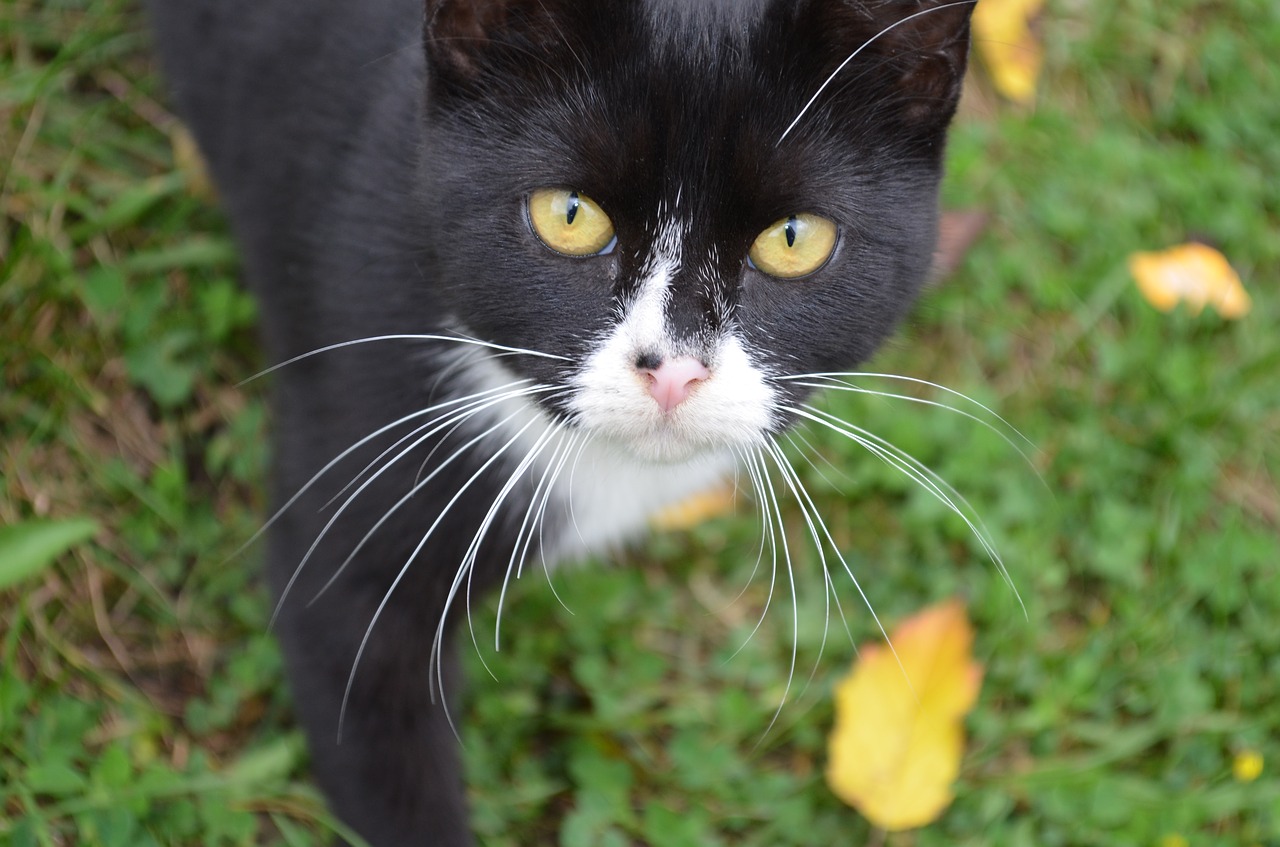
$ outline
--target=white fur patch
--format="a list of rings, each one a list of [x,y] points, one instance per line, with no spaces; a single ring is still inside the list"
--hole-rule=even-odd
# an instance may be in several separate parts
[[[615,328],[590,357],[574,381],[575,392],[570,405],[582,426],[637,458],[663,463],[683,462],[707,452],[716,452],[735,446],[760,444],[774,421],[775,391],[767,384],[762,370],[752,362],[739,337],[729,331],[714,340],[706,363],[712,374],[693,388],[687,400],[666,414],[648,393],[648,378],[635,367],[638,355],[653,354],[665,359],[686,353],[671,336],[665,324],[664,309],[672,278],[679,269],[679,228],[673,223],[663,232],[639,290]]]
[[[505,418],[507,422],[487,440],[493,451],[515,438],[503,457],[503,465],[514,473],[525,458],[545,444],[540,455],[521,472],[531,482],[520,490],[527,491],[556,476],[547,509],[563,529],[556,537],[544,536],[547,557],[573,557],[612,546],[643,530],[652,513],[710,487],[734,469],[739,449],[763,444],[774,423],[776,395],[736,334],[726,331],[698,350],[711,374],[693,386],[686,400],[666,413],[649,393],[649,378],[636,367],[640,355],[667,358],[692,352],[671,336],[664,316],[672,282],[681,269],[681,236],[688,228],[670,216],[655,240],[656,247],[645,266],[641,284],[614,326],[569,383],[573,427],[554,434],[555,422],[529,397],[514,397],[498,403],[467,424],[467,430],[477,434]],[[517,379],[491,354],[468,356],[463,368],[471,375],[469,388],[480,391],[512,384]],[[529,505],[527,492],[519,504],[510,504],[521,510]]]
[[[465,424],[467,431],[477,435],[505,420],[486,440],[488,452],[496,451],[514,439],[503,455],[502,466],[513,474],[529,454],[545,443],[539,455],[521,474],[531,483],[518,489],[528,492],[557,473],[545,511],[558,531],[542,534],[548,563],[607,550],[643,532],[652,513],[716,484],[733,470],[736,462],[731,451],[723,449],[700,455],[678,465],[659,464],[639,458],[610,439],[577,429],[553,435],[553,420],[530,398],[513,397],[498,401]],[[469,378],[467,387],[474,392],[496,391],[517,380],[492,354],[469,355],[463,367]],[[531,506],[527,496],[514,495],[507,507],[541,509],[542,493]]]

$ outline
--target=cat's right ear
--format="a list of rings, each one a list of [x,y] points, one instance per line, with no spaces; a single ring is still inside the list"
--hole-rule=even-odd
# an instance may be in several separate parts
[[[566,13],[563,7],[572,4],[572,0],[425,0],[424,43],[434,83],[448,88],[467,87],[495,64],[510,65],[513,58],[524,56],[524,62],[536,61],[564,39]]]

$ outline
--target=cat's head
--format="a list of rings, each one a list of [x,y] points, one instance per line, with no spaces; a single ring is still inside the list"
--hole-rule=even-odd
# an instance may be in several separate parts
[[[709,449],[755,444],[787,424],[803,390],[780,376],[845,370],[871,353],[910,305],[931,265],[944,135],[958,99],[967,53],[970,3],[915,0],[428,0],[425,42],[429,75],[422,164],[423,236],[437,289],[463,328],[488,341],[560,356],[504,358],[513,372],[567,389],[541,399],[549,412],[649,460],[678,460]]]

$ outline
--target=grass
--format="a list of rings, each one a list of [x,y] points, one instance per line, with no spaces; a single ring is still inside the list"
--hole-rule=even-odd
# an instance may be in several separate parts
[[[764,734],[782,693],[792,649],[789,613],[780,601],[748,642],[768,586],[748,581],[759,535],[752,510],[657,538],[610,566],[563,570],[553,577],[570,615],[540,580],[524,580],[504,610],[504,650],[484,655],[497,680],[474,665],[464,728],[476,826],[485,844],[652,845],[1280,845],[1280,457],[1280,143],[1280,8],[1268,0],[1060,0],[1041,22],[1047,60],[1036,108],[1021,110],[973,96],[953,137],[947,205],[987,210],[992,224],[958,272],[931,293],[874,367],[943,382],[989,404],[1033,441],[1036,476],[997,436],[965,419],[919,406],[834,397],[829,402],[933,466],[973,503],[996,539],[1027,612],[964,527],[922,491],[845,443],[809,432],[838,470],[805,468],[806,478],[881,617],[891,621],[953,594],[967,598],[986,675],[955,803],[937,823],[911,834],[879,834],[828,793],[822,778],[833,685],[854,655],[844,635],[823,642],[823,587],[793,504],[786,515],[799,555],[799,667],[817,671]],[[0,844],[162,845],[315,844],[335,827],[307,780],[305,753],[291,719],[254,558],[224,561],[261,521],[264,415],[261,388],[234,386],[263,365],[253,343],[254,305],[236,285],[238,269],[223,220],[174,159],[173,128],[135,4],[123,0],[0,0],[0,524],[88,516],[100,527],[92,539],[0,595]],[[1255,310],[1240,322],[1151,309],[1127,278],[1126,256],[1192,238],[1221,247],[1250,286]],[[849,585],[840,591],[857,642],[877,633]],[[1261,754],[1262,774],[1249,781],[1232,772],[1243,753]],[[478,629],[492,628],[493,604],[478,610]]]

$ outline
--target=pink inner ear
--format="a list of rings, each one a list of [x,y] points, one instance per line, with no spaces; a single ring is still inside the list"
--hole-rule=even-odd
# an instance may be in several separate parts
[[[710,377],[710,372],[703,364],[693,357],[683,356],[666,360],[656,368],[642,370],[650,379],[649,391],[664,412],[669,412],[684,402],[691,392],[695,384]]]

